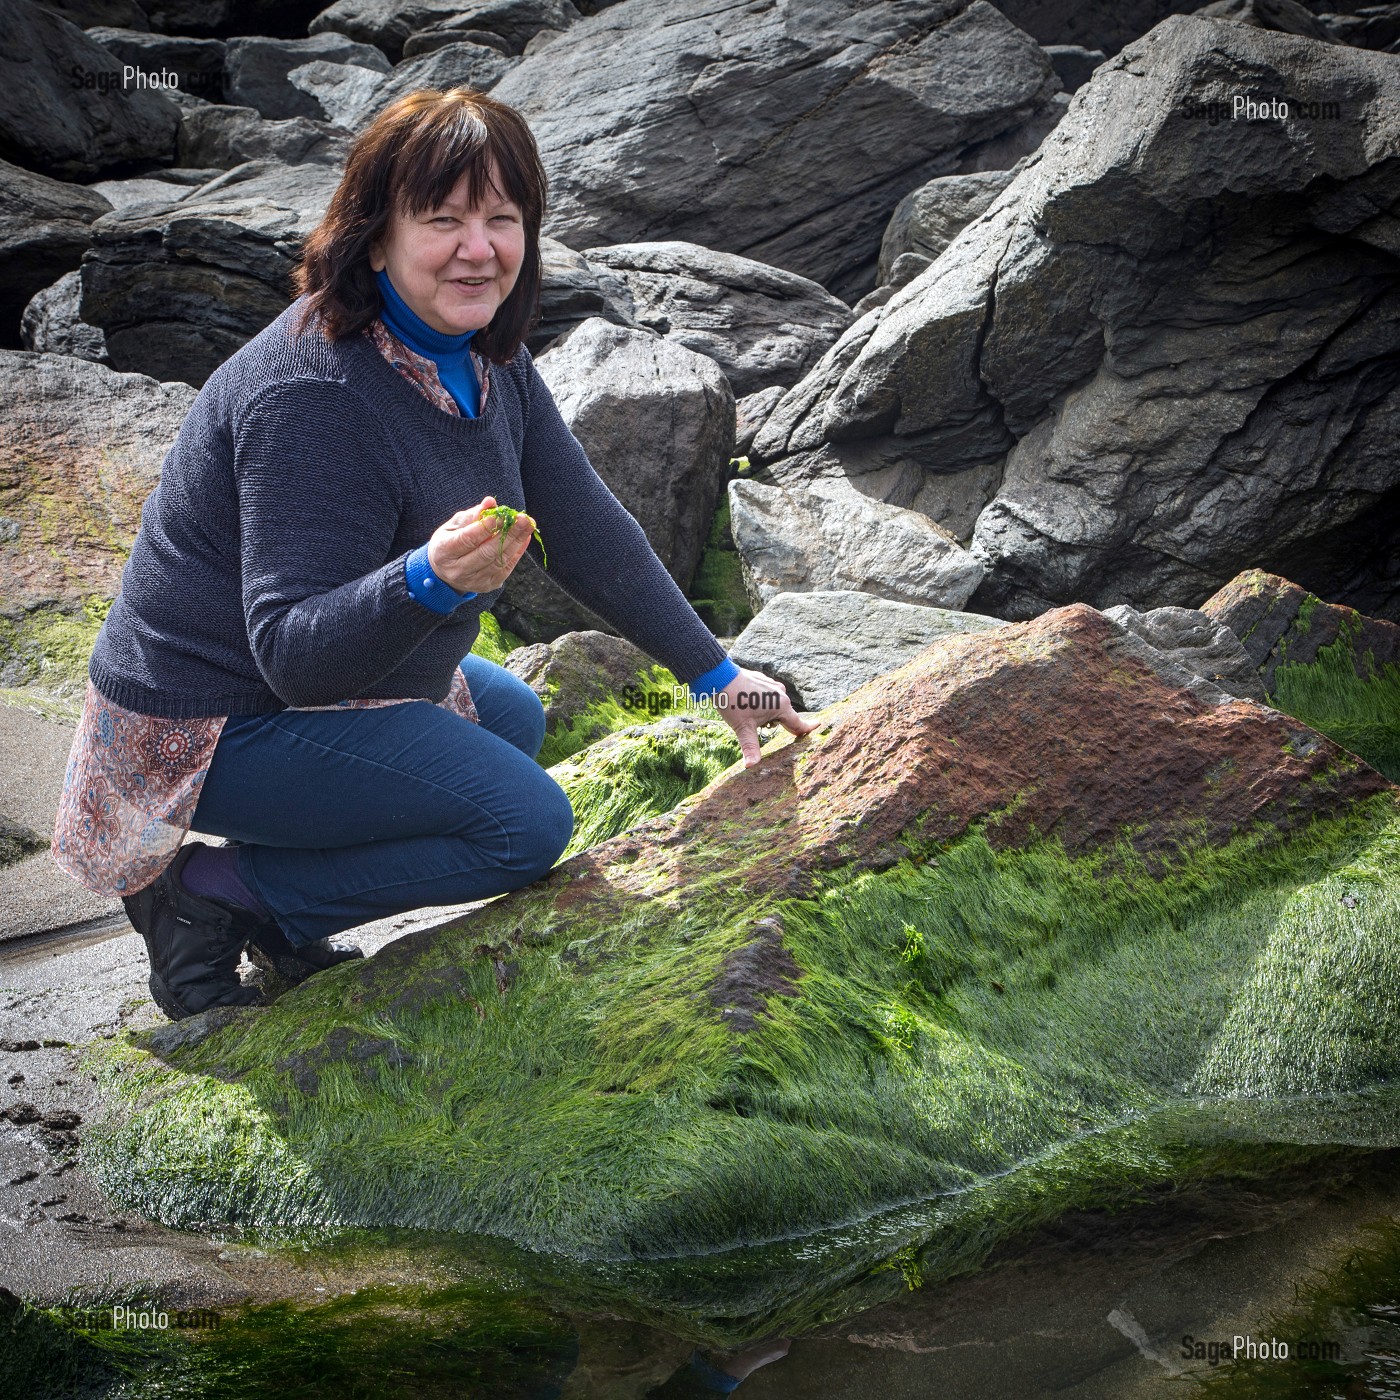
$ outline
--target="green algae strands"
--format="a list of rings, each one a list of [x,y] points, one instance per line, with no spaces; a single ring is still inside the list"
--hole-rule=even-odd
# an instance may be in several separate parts
[[[520,512],[509,506],[499,505],[482,511],[479,519],[485,520],[489,518],[495,522],[497,527],[496,532],[498,540],[498,562],[503,562],[504,552],[504,538],[508,534]],[[540,533],[537,528],[533,533],[534,540],[540,544],[541,552],[544,565],[547,569],[547,556]]]

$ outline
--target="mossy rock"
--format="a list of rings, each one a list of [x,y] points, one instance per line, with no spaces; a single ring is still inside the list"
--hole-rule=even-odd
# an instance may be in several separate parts
[[[1334,1144],[1385,1146],[1400,1140],[1400,794],[1376,772],[1290,717],[1248,701],[1204,699],[1162,677],[1149,650],[1079,604],[988,633],[949,637],[824,713],[824,726],[798,741],[783,733],[756,769],[731,768],[683,803],[567,860],[549,876],[444,929],[412,935],[158,1052],[159,1036],[126,1035],[94,1052],[110,1117],[84,1140],[88,1164],[125,1205],[177,1226],[219,1222],[277,1228],[387,1226],[494,1235],[557,1258],[602,1261],[629,1308],[717,1318],[814,1316],[824,1294],[900,1257],[898,1274],[935,1277],[974,1266],[997,1242],[1070,1208],[1110,1204],[1145,1184],[1256,1169]],[[314,1091],[296,1082],[313,1063]]]
[[[601,631],[585,630],[563,634],[552,642],[523,646],[510,654],[506,667],[532,687],[545,708],[546,736],[538,758],[542,766],[551,768],[607,735],[674,711],[685,693],[669,670],[655,664],[630,642]]]
[[[479,619],[480,629],[478,637],[472,648],[472,653],[503,666],[512,653],[525,645],[521,638],[501,626],[492,613],[484,612]]]
[[[1400,781],[1400,625],[1364,616],[1353,608],[1327,603],[1287,580],[1256,569],[1241,573],[1204,604],[1201,609],[1233,630],[1260,671],[1270,703],[1324,733],[1396,781]]]
[[[701,790],[742,757],[736,734],[715,715],[676,714],[618,730],[551,768],[551,776],[566,790],[575,814],[575,829],[565,856],[573,855],[631,828],[646,819],[664,814]]]
[[[753,620],[754,612],[743,579],[742,561],[732,537],[729,502],[726,494],[721,498],[688,597],[699,616],[717,636],[735,637]]]
[[[111,599],[90,596],[79,608],[44,605],[8,617],[0,616],[0,683],[7,689],[33,688],[41,694],[61,697],[80,703],[85,688],[89,656],[111,604]]]

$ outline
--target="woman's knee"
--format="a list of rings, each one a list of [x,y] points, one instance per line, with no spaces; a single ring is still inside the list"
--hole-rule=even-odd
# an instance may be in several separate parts
[[[542,785],[538,802],[532,803],[530,825],[517,844],[513,863],[529,881],[541,878],[553,868],[568,845],[573,833],[574,815],[567,794],[551,779]]]

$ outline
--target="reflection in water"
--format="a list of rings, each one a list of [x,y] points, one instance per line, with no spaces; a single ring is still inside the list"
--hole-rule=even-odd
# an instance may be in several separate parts
[[[646,1392],[645,1400],[685,1400],[692,1396],[695,1400],[733,1392],[754,1370],[788,1355],[790,1338],[781,1338],[760,1344],[733,1355],[708,1355],[699,1348],[695,1349],[688,1364],[680,1368],[662,1384]]]

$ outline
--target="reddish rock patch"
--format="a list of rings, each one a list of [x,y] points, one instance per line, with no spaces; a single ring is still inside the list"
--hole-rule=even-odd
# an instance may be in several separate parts
[[[946,843],[989,817],[988,838],[1001,848],[1025,845],[1036,834],[1059,839],[1072,854],[1108,847],[1125,838],[1150,862],[1170,856],[1183,843],[1224,841],[1260,822],[1289,831],[1390,786],[1383,777],[1286,715],[1243,699],[1212,706],[1160,677],[1101,612],[1076,604],[1004,630],[943,638],[896,672],[880,678],[825,712],[824,728],[766,755],[758,769],[734,769],[678,811],[653,819],[569,861],[547,882],[555,908],[595,920],[610,918],[639,895],[667,901],[695,897],[709,887],[735,901],[808,894],[819,872],[837,867],[884,869],[905,853],[907,839]]]

